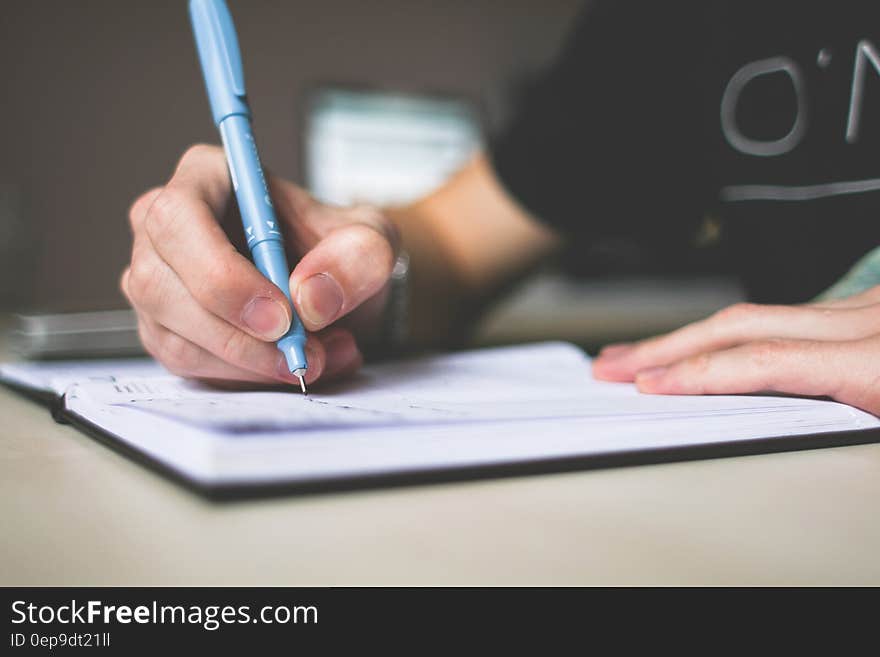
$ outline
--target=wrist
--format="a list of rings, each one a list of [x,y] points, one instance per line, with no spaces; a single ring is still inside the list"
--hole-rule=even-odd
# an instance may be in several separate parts
[[[369,358],[387,358],[401,355],[407,352],[410,346],[409,307],[409,272],[410,260],[407,252],[402,251],[398,256],[389,278],[388,287],[383,306],[380,312],[374,337],[362,349]]]

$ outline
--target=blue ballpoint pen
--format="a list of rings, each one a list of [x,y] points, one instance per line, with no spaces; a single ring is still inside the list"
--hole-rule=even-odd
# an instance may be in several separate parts
[[[224,0],[190,0],[189,10],[197,48],[214,121],[220,132],[236,197],[238,202],[248,245],[257,269],[280,289],[291,302],[292,318],[290,329],[276,344],[284,355],[289,369],[299,380],[302,391],[306,394],[304,377],[308,366],[305,353],[306,332],[293,307],[289,287],[289,270],[285,255],[282,237],[268,190],[250,124],[251,113],[247,102],[238,40],[229,10]]]

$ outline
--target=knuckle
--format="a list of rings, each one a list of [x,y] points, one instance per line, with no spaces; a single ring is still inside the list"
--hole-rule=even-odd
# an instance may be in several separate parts
[[[698,379],[707,374],[710,370],[712,363],[712,355],[709,353],[702,353],[689,358],[686,363],[690,375]]]
[[[138,303],[142,303],[148,299],[155,286],[155,269],[148,260],[142,257],[133,257],[131,264],[128,270],[127,285],[128,293],[132,300]]]
[[[223,360],[228,363],[235,364],[243,361],[249,336],[238,330],[234,329],[229,331],[223,340],[217,355]]]
[[[365,225],[371,228],[380,234],[388,244],[392,252],[396,252],[399,247],[401,239],[397,226],[386,214],[374,206],[368,205],[358,205],[351,208],[356,221]]]
[[[118,281],[120,290],[129,300],[131,296],[128,289],[128,281],[130,274],[130,268],[126,266],[121,273]]]
[[[178,169],[182,166],[194,162],[203,161],[205,158],[216,157],[220,149],[216,146],[204,143],[197,143],[191,145],[184,151],[179,160]]]
[[[758,313],[760,307],[756,304],[745,302],[740,302],[727,307],[717,312],[714,317],[717,321],[724,322],[736,322],[752,318]]]
[[[154,244],[166,239],[174,232],[174,226],[180,214],[183,203],[180,192],[172,187],[166,187],[155,198],[144,220],[144,226],[149,237]]]
[[[204,307],[212,307],[218,304],[221,298],[228,298],[236,281],[242,277],[237,273],[233,257],[221,255],[212,259],[198,280],[192,286],[191,292],[194,298]]]
[[[182,376],[197,374],[199,370],[202,349],[177,334],[167,330],[159,341],[156,357],[168,370],[175,374]]]
[[[161,188],[153,188],[142,194],[131,204],[128,211],[128,215],[130,227],[133,233],[138,231],[151,205],[157,194],[161,193]]]

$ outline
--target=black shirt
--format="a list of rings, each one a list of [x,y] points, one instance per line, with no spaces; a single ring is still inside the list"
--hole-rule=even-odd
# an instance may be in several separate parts
[[[503,184],[526,209],[567,236],[571,252],[587,260],[596,243],[635,243],[642,258],[673,270],[683,262],[699,262],[695,241],[708,216],[721,225],[721,238],[711,257],[738,272],[754,301],[787,303],[804,301],[833,284],[859,258],[880,242],[880,2],[840,0],[830,4],[787,0],[593,0],[587,6],[559,60],[527,94],[510,126],[491,144],[493,162]]]

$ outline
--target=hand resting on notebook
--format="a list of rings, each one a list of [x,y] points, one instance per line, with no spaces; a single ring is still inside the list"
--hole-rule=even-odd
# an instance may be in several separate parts
[[[611,345],[605,348],[594,362],[593,371],[597,378],[613,381],[634,381],[642,392],[669,394],[726,394],[755,392],[764,390],[811,396],[828,396],[880,416],[880,389],[877,384],[880,373],[880,285],[846,298],[796,306],[769,306],[742,304],[729,307],[708,318],[663,336],[632,344]]]

